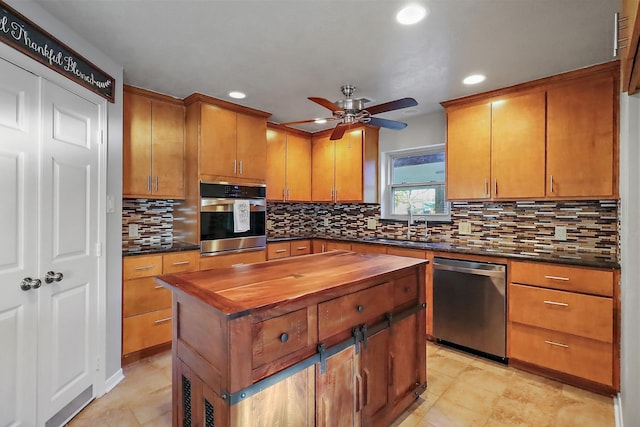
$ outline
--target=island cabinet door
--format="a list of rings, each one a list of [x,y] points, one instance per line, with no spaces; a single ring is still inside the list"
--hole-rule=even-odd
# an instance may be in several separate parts
[[[368,338],[366,348],[361,343],[361,358],[362,398],[363,409],[362,416],[362,426],[374,426],[379,425],[384,418],[385,412],[389,403],[390,364],[389,351],[389,329],[385,329]]]
[[[174,366],[173,381],[174,408],[173,411],[173,426],[182,427],[196,426],[209,427],[225,427],[229,426],[229,405],[219,396],[208,387],[203,380],[199,377],[186,365],[178,360]]]
[[[408,398],[414,398],[414,393],[418,385],[426,383],[426,361],[421,358],[424,350],[420,351],[420,347],[426,345],[426,342],[420,337],[424,337],[424,329],[420,329],[419,320],[424,318],[417,313],[393,324],[390,334],[390,350],[389,354],[390,362],[390,379],[392,395],[391,400],[397,408],[403,405],[397,405],[399,401]]]
[[[361,425],[360,414],[362,406],[362,380],[359,367],[359,356],[355,352],[355,346],[351,346],[338,353],[327,358],[324,372],[322,372],[321,364],[316,364],[316,427],[351,427]]]

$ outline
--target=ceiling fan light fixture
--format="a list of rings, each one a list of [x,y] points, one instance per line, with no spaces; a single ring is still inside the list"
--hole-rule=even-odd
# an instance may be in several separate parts
[[[242,92],[238,91],[230,91],[228,94],[229,97],[236,99],[242,99],[246,98],[246,94]]]
[[[326,119],[318,118],[319,119],[315,119],[314,123],[319,124],[323,124],[327,123],[327,120]]]
[[[400,24],[405,25],[411,25],[415,24],[423,19],[427,16],[429,12],[427,8],[421,5],[417,4],[410,4],[399,11],[396,15],[396,19]]]
[[[474,75],[470,75],[465,78],[464,77],[463,83],[466,85],[472,85],[477,84],[483,82],[486,78],[487,77],[481,74],[472,74]]]

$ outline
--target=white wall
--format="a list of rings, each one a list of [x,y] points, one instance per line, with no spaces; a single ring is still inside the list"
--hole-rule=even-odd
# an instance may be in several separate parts
[[[622,425],[628,427],[640,426],[640,256],[640,95],[630,96],[621,93],[620,128],[620,156],[621,234],[620,238],[621,248],[621,371],[621,388],[620,399],[622,411]]]
[[[34,2],[25,0],[5,0],[8,4],[107,73],[116,79],[116,103],[108,103],[107,144],[107,194],[115,200],[114,212],[107,213],[106,236],[103,253],[106,259],[106,342],[101,344],[105,346],[106,351],[104,363],[105,380],[121,375],[121,263],[122,183],[122,96],[123,68],[76,34],[68,27],[50,15]],[[36,64],[36,68],[41,66]]]

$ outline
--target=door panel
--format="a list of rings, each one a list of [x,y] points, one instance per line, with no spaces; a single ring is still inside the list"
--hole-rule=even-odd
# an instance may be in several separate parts
[[[43,108],[41,165],[40,230],[40,274],[43,280],[46,272],[62,273],[62,280],[43,284],[39,291],[38,345],[40,354],[47,355],[38,359],[38,419],[44,422],[93,385],[96,365],[96,323],[98,259],[94,253],[98,240],[98,186],[100,150],[100,106],[44,80],[42,88]],[[80,407],[88,402],[78,402]]]
[[[348,132],[342,139],[335,141],[335,175],[336,201],[363,201],[363,173],[362,169],[363,161],[363,140],[362,130]]]
[[[0,192],[3,196],[3,202],[0,206],[0,234],[2,241],[0,252],[0,338],[2,345],[0,356],[0,426],[36,425],[35,401],[36,371],[36,303],[39,294],[35,288],[24,292],[19,285],[24,277],[38,278],[37,256],[33,256],[37,250],[37,199],[31,195],[37,194],[38,162],[39,104],[38,77],[0,58],[0,140]]]
[[[326,137],[312,139],[312,176],[311,180],[312,190],[312,201],[322,202],[325,201],[333,201],[333,192],[335,176],[335,143]]]

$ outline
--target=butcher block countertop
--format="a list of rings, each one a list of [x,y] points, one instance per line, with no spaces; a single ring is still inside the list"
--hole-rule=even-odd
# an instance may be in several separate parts
[[[173,292],[188,294],[217,309],[228,318],[240,317],[312,296],[326,297],[338,288],[347,285],[356,287],[360,284],[369,283],[373,278],[383,280],[383,276],[395,273],[400,270],[429,262],[424,260],[387,255],[360,253],[345,251],[332,251],[330,252],[282,259],[255,264],[239,265],[227,268],[160,276],[156,278],[157,283],[170,287]]]

